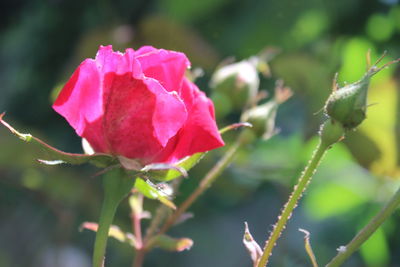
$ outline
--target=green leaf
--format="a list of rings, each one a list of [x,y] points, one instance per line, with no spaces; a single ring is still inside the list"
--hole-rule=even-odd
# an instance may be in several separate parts
[[[123,232],[118,226],[112,225],[111,226],[109,230],[109,236],[123,243],[127,243],[133,247],[137,247],[137,243],[135,238],[133,234],[128,232]],[[98,228],[98,224],[93,222],[84,222],[80,227],[81,230],[86,229],[96,232]]]
[[[134,187],[141,193],[148,198],[152,199],[156,199],[158,200],[165,205],[175,210],[176,208],[175,204],[171,201],[168,199],[168,195],[164,192],[156,187],[158,186],[152,183],[152,182],[148,180],[144,181],[143,179],[138,177],[135,182],[135,183]]]
[[[10,130],[11,133],[18,137],[22,140],[28,143],[33,144],[40,147],[46,152],[47,156],[47,160],[39,160],[42,164],[54,165],[63,163],[78,164],[91,163],[99,167],[106,167],[118,163],[116,159],[112,156],[107,154],[100,153],[96,153],[92,155],[81,154],[73,153],[69,153],[61,151],[49,145],[40,139],[29,134],[25,134],[21,133],[14,128],[9,124],[3,120],[5,113],[1,113],[0,116],[0,123]]]
[[[173,238],[169,236],[165,235],[157,235],[150,240],[146,248],[146,249],[150,249],[156,247],[169,251],[173,251],[180,252],[185,250],[189,250],[192,246],[194,241],[188,238]]]

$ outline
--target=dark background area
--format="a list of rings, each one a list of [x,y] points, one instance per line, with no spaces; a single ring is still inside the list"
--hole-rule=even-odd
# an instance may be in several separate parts
[[[365,53],[371,48],[373,60],[388,49],[387,61],[400,57],[400,6],[396,0],[377,1],[349,0],[328,1],[306,0],[206,0],[200,1],[170,0],[158,1],[142,0],[128,1],[16,0],[0,2],[0,112],[7,111],[5,119],[23,132],[29,132],[65,151],[81,152],[80,141],[66,121],[51,109],[52,100],[80,62],[95,55],[99,45],[112,44],[116,51],[148,45],[185,52],[195,67],[201,67],[205,74],[196,84],[209,95],[213,94],[207,85],[211,75],[222,59],[233,56],[238,60],[246,59],[267,47],[277,47],[282,51],[270,64],[273,78],[262,78],[261,88],[272,92],[275,79],[282,78],[296,94],[279,109],[277,120],[280,133],[267,141],[259,141],[240,150],[234,162],[192,208],[195,217],[170,231],[172,236],[193,238],[195,244],[190,251],[174,253],[155,250],[147,258],[145,266],[227,266],[252,266],[242,242],[243,222],[247,221],[256,240],[263,245],[298,175],[308,160],[316,143],[315,134],[323,118],[322,113],[314,114],[322,108],[330,92],[334,73],[339,72],[340,83],[357,81],[365,71]],[[321,267],[336,254],[336,248],[347,243],[399,186],[400,169],[399,164],[399,65],[376,74],[371,85],[369,102],[375,104],[368,109],[368,118],[359,128],[329,152],[273,254],[271,266],[310,266],[303,246],[303,235],[297,228],[309,229],[314,250]],[[83,221],[97,221],[102,195],[99,177],[91,178],[97,169],[89,166],[44,166],[35,161],[43,155],[14,137],[4,128],[0,128],[0,266],[89,266],[94,234],[89,231],[78,232]],[[397,212],[344,266],[400,266],[400,217]],[[201,178],[227,148],[212,152],[190,172],[190,178],[183,182],[181,192],[173,202],[179,203],[193,190]],[[133,255],[130,247],[110,239],[106,266],[130,266]],[[131,231],[127,205],[124,201],[114,222],[124,230]],[[238,112],[234,111],[218,121],[220,127],[239,121]],[[149,199],[144,206],[152,212],[158,203]],[[225,137],[228,147],[236,132]]]

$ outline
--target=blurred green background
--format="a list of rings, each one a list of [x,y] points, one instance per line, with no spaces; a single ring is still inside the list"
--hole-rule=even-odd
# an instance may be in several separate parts
[[[232,56],[241,61],[267,47],[277,47],[282,51],[270,64],[273,78],[262,78],[261,88],[272,92],[274,79],[282,78],[296,93],[278,112],[277,124],[281,132],[268,141],[259,141],[240,150],[235,160],[210,190],[191,208],[196,216],[170,232],[175,237],[187,236],[195,240],[191,251],[173,253],[155,250],[147,258],[145,266],[197,267],[204,266],[252,266],[242,242],[243,222],[247,221],[256,240],[263,244],[298,175],[309,158],[316,143],[315,133],[324,116],[320,111],[330,91],[334,73],[339,72],[339,83],[357,81],[365,71],[365,53],[371,48],[373,60],[385,50],[389,51],[386,61],[400,56],[400,6],[397,0],[339,0],[335,1],[301,0],[192,0],[117,0],[113,1],[33,0],[0,1],[0,112],[7,111],[5,119],[23,132],[30,132],[59,148],[71,152],[81,152],[80,141],[65,121],[51,109],[51,91],[64,83],[82,60],[88,57],[94,57],[99,45],[113,44],[114,49],[137,48],[144,44],[186,52],[194,67],[201,67],[206,74],[196,83],[211,96],[208,84],[211,75],[222,59]],[[311,242],[321,267],[336,254],[336,248],[347,243],[400,185],[400,123],[399,66],[393,66],[374,76],[369,97],[371,103],[375,104],[368,109],[368,119],[342,143],[329,151],[273,254],[271,266],[310,266],[303,244],[303,236],[298,227],[311,231]],[[89,266],[94,234],[89,231],[78,232],[82,221],[97,221],[102,196],[99,178],[90,178],[97,170],[89,166],[44,166],[35,161],[42,154],[12,136],[4,127],[0,127],[0,266]],[[396,213],[345,265],[375,267],[400,266],[400,214]],[[192,170],[189,179],[184,181],[181,192],[174,201],[178,203],[193,190],[202,176],[226,150],[221,149],[208,154],[207,158]],[[133,254],[130,247],[111,239],[107,259],[111,266],[130,266]],[[123,202],[115,221],[123,230],[130,231],[130,224],[127,203]],[[220,127],[240,120],[236,111],[217,121]],[[145,207],[151,211],[157,206],[155,201],[147,201]],[[227,146],[237,133],[226,135]]]

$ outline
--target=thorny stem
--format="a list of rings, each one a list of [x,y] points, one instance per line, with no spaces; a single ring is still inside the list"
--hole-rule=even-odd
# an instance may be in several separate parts
[[[382,224],[387,218],[393,214],[396,209],[400,206],[400,189],[398,189],[394,196],[391,199],[369,223],[350,241],[347,245],[339,248],[338,253],[325,267],[335,267],[339,266],[355,252]]]
[[[182,215],[204,191],[208,189],[214,181],[218,178],[221,173],[228,165],[232,160],[235,154],[235,153],[242,143],[242,135],[240,134],[233,145],[229,149],[224,155],[205,176],[196,189],[179,207],[167,220],[161,228],[158,234],[162,234],[168,231],[170,227],[174,225],[174,224]]]
[[[329,146],[327,143],[320,141],[317,148],[307,166],[300,177],[298,182],[289,198],[288,202],[286,203],[278,220],[274,227],[273,231],[269,237],[264,248],[263,253],[258,263],[258,267],[265,267],[267,264],[270,256],[277,240],[280,236],[285,227],[287,222],[291,216],[292,213],[307,186],[316,170],[316,169]]]

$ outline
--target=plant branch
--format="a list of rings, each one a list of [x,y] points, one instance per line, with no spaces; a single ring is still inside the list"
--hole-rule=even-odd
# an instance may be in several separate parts
[[[139,248],[143,247],[143,243],[141,225],[142,214],[143,210],[142,211],[143,201],[143,195],[139,193],[133,193],[135,194],[131,196],[131,201],[129,202],[135,202],[132,204],[136,206],[132,208],[131,216],[132,224],[132,229],[134,233],[135,237],[137,241],[137,247]]]
[[[135,255],[132,267],[141,267],[143,264],[145,254],[144,247],[144,241],[142,236],[142,232],[141,221],[143,217],[143,194],[136,192],[129,197],[129,202],[131,210],[131,214],[132,228],[134,235],[137,241],[135,248],[134,246],[135,251]]]
[[[136,252],[133,264],[132,266],[135,267],[141,267],[143,264],[146,252],[144,248],[139,248],[141,249],[137,249]]]
[[[338,253],[325,267],[335,267],[339,266],[355,252],[383,223],[387,218],[393,214],[396,209],[400,206],[400,188],[398,190],[388,203],[382,208],[378,214],[373,217],[371,221],[345,246],[343,246],[338,249]]]
[[[170,227],[174,225],[174,224],[181,216],[197,199],[202,193],[208,189],[211,185],[219,176],[232,160],[236,152],[240,146],[242,142],[242,135],[240,134],[233,145],[229,149],[219,161],[214,166],[206,175],[202,180],[199,185],[196,189],[179,207],[167,220],[161,228],[158,234],[162,234],[168,231]]]

